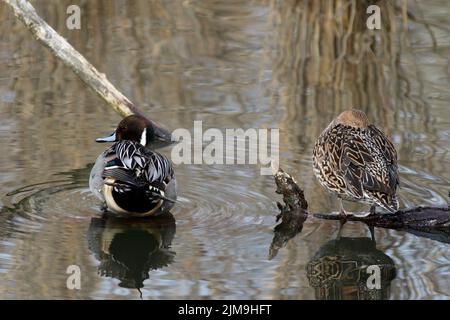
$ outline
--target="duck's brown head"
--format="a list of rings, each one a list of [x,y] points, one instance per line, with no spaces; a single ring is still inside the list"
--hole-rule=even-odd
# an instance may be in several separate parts
[[[366,128],[370,123],[366,115],[363,111],[355,109],[352,108],[352,109],[342,112],[335,120],[337,124],[340,124],[354,127],[359,128]]]
[[[115,132],[116,136],[116,141],[125,140],[129,140],[139,142],[145,146],[147,143],[147,141],[151,141],[154,137],[154,132],[153,127],[151,123],[148,119],[141,116],[135,115],[131,115],[126,117],[121,121],[119,123]]]
[[[129,140],[138,142],[145,146],[154,143],[163,142],[172,143],[172,137],[170,132],[163,128],[157,123],[139,115],[130,115],[121,120],[116,129],[110,136],[96,139],[97,142],[111,142],[125,140]]]

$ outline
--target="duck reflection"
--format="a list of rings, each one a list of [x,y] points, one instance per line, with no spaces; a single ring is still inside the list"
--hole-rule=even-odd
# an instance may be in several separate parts
[[[122,219],[109,216],[96,217],[92,218],[88,231],[88,236],[89,248],[99,262],[98,271],[101,276],[115,278],[121,280],[119,287],[140,289],[144,286],[143,282],[149,278],[149,271],[161,268],[169,265],[173,260],[176,253],[169,249],[176,232],[176,227],[175,220],[172,214],[167,213],[160,216],[149,219]]]
[[[363,237],[357,238],[343,237],[328,242],[320,248],[306,267],[310,286],[315,289],[315,294],[317,299],[335,300],[373,300],[388,299],[390,294],[390,283],[396,276],[396,268],[392,259],[383,252],[377,249],[375,241],[369,238]]]

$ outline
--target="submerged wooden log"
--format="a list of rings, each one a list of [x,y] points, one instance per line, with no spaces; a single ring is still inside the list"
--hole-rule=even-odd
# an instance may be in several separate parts
[[[377,227],[396,229],[412,228],[416,230],[434,228],[450,228],[450,206],[439,207],[423,206],[419,206],[414,208],[401,210],[394,213],[377,213],[364,217],[349,215],[344,218],[340,215],[336,213],[317,213],[313,216],[320,219],[337,220],[358,221]],[[280,168],[274,172],[274,176],[277,187],[276,192],[283,195],[283,199],[286,205],[277,204],[282,213],[280,215],[289,208],[301,208],[307,213],[308,204],[304,196],[304,192],[298,185],[294,178]]]
[[[415,208],[400,210],[395,213],[377,213],[364,217],[359,217],[351,215],[344,217],[337,213],[320,213],[312,214],[313,218],[332,220],[339,220],[341,223],[347,221],[355,221],[364,223],[371,227],[378,227],[404,231],[419,236],[446,243],[450,243],[450,206],[438,207],[424,207],[420,206]],[[269,252],[269,259],[273,258],[281,247],[285,246],[287,242],[301,231],[309,213],[307,210],[308,204],[305,198],[303,190],[299,186],[293,177],[280,168],[273,171],[273,173],[277,187],[276,192],[283,195],[283,200],[285,204],[277,203],[278,207],[281,211],[276,220],[278,222],[280,218],[282,222],[276,226],[274,230],[274,237]]]
[[[117,112],[123,116],[134,114],[143,115],[141,111],[125,96],[112,85],[103,73],[101,73],[92,65],[76,50],[37,14],[33,6],[27,0],[3,0],[13,11],[15,16],[21,21],[34,36],[37,40],[49,48],[53,55],[54,55],[74,71],[85,84],[93,90],[109,105]]]
[[[411,209],[400,210],[395,213],[380,213],[365,217],[347,216],[346,221],[357,221],[365,223],[371,227],[378,227],[403,231],[422,237],[428,238],[439,242],[450,243],[450,207],[423,207],[419,206]],[[320,219],[337,220],[343,220],[339,214],[326,214],[318,213],[313,216]]]
[[[359,221],[374,226],[395,229],[412,228],[417,229],[440,228],[445,228],[450,227],[450,207],[424,207],[421,206],[410,209],[400,210],[395,213],[379,213],[367,216],[368,217],[360,217],[349,215],[345,220],[352,221]],[[321,219],[338,220],[343,219],[339,214],[324,214],[318,213],[313,216]]]

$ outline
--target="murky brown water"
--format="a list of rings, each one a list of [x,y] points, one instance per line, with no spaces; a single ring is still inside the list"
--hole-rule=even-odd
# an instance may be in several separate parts
[[[335,282],[333,289],[324,289],[308,278],[320,259],[342,254],[340,263],[381,261],[387,269],[381,291],[371,297],[398,299],[448,299],[450,295],[450,257],[449,244],[398,231],[375,229],[376,244],[370,241],[366,226],[349,222],[339,243],[335,241],[338,223],[308,218],[301,233],[287,243],[271,261],[268,257],[277,210],[273,177],[260,175],[259,166],[181,165],[176,167],[181,202],[172,210],[172,216],[153,222],[101,220],[98,201],[88,192],[88,175],[93,162],[105,146],[93,143],[95,137],[110,132],[120,118],[78,80],[76,76],[32,38],[4,4],[0,4],[0,86],[0,298],[80,298],[137,299],[141,285],[143,298],[253,298],[298,299],[364,297],[354,277]],[[168,127],[192,129],[194,120],[202,120],[204,128],[280,128],[280,162],[284,169],[295,176],[304,190],[312,212],[336,211],[338,202],[323,191],[311,173],[311,152],[316,137],[334,116],[351,104],[364,109],[373,121],[391,135],[399,153],[401,177],[400,206],[447,205],[450,175],[450,4],[444,0],[410,2],[407,8],[411,13],[405,30],[402,0],[396,8],[382,4],[383,29],[374,35],[364,29],[365,13],[357,6],[353,30],[338,20],[330,27],[333,17],[326,2],[266,1],[139,1],[128,5],[126,1],[33,1],[39,13],[122,91],[151,117]],[[82,10],[82,30],[73,32],[65,28],[66,7],[78,3]],[[78,265],[81,270],[81,290],[66,289],[67,266]],[[360,45],[377,39],[371,54]]]

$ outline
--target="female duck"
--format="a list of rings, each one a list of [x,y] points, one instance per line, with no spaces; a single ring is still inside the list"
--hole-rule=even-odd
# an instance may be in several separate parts
[[[90,175],[89,185],[92,192],[101,200],[106,202],[106,207],[116,215],[124,217],[138,217],[154,215],[170,210],[176,199],[176,181],[172,165],[169,159],[163,155],[148,148],[158,142],[169,141],[171,135],[153,122],[141,116],[131,115],[122,120],[115,131],[111,136],[97,139],[96,142],[116,142],[98,157]]]
[[[398,202],[396,194],[396,190],[399,183],[398,175],[397,154],[394,146],[382,131],[368,121],[367,116],[360,110],[351,109],[342,113],[335,119],[329,125],[320,135],[315,145],[313,153],[313,167],[315,175],[323,187],[338,196],[341,201],[341,214],[347,214],[342,206],[342,199],[352,201],[371,203],[370,213],[374,213],[375,204],[390,212],[396,212],[398,208]]]

